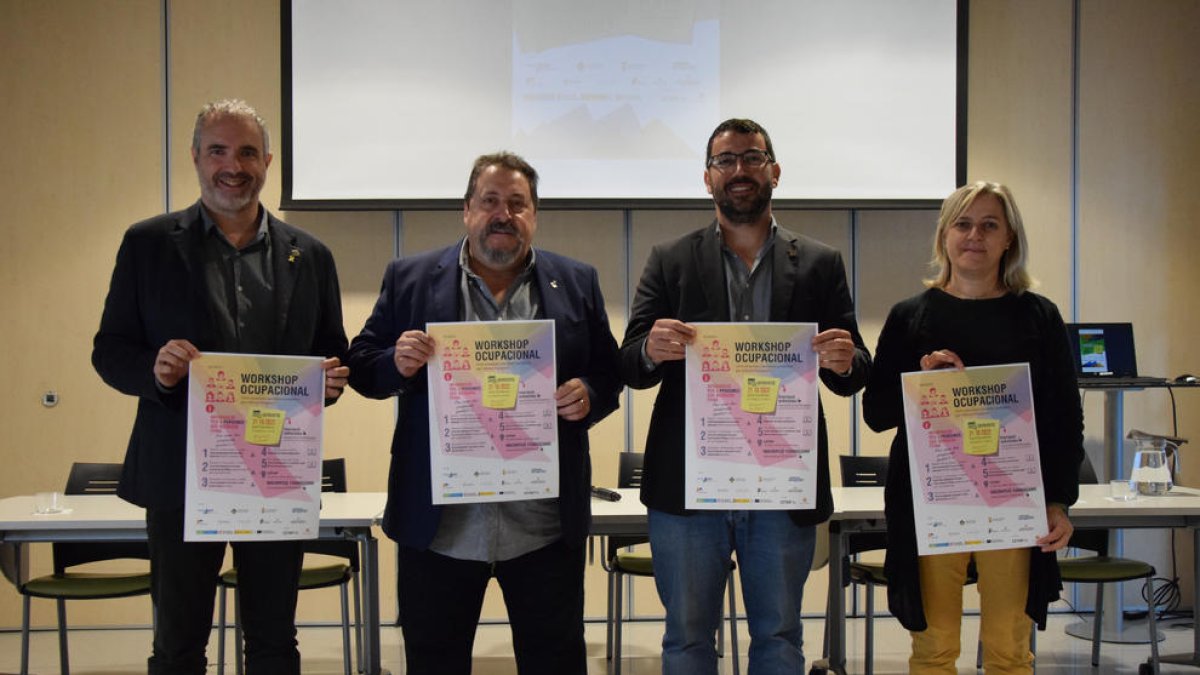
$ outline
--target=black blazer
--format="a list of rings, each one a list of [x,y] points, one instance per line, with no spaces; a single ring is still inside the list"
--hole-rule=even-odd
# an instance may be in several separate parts
[[[657,318],[672,318],[687,322],[730,322],[723,260],[715,223],[671,242],[653,248],[639,283],[621,350],[621,375],[626,385],[638,390],[660,384],[646,443],[641,499],[647,507],[675,514],[689,513],[684,507],[684,361],[668,361],[649,373],[642,366],[642,345]],[[817,322],[819,329],[840,328],[849,330],[857,347],[851,373],[844,377],[822,368],[819,376],[831,391],[847,397],[866,385],[872,361],[859,333],[842,260],[836,249],[778,227],[773,248],[773,269],[770,320],[781,322]],[[826,426],[823,412],[818,405],[818,490],[816,510],[791,510],[791,517],[798,525],[814,524],[827,520],[832,511]]]
[[[385,272],[381,294],[361,333],[354,338],[349,351],[350,385],[366,397],[381,399],[397,396],[398,404],[383,528],[390,538],[407,547],[425,551],[435,535],[440,521],[441,507],[433,505],[430,468],[427,375],[424,368],[411,378],[402,378],[393,361],[395,340],[407,329],[425,330],[427,322],[459,322],[461,303],[459,259],[461,241],[446,248],[391,262]],[[589,389],[591,408],[588,418],[575,422],[558,419],[560,516],[564,542],[573,547],[581,546],[589,531],[591,474],[588,428],[618,408],[617,346],[610,330],[596,271],[591,266],[539,249],[533,272],[545,318],[555,321],[556,367],[558,385],[578,376]]]
[[[121,243],[92,354],[93,365],[105,383],[140,400],[126,455],[118,495],[142,507],[171,508],[184,505],[187,410],[186,381],[166,394],[158,389],[152,370],[157,351],[170,339],[187,339],[203,352],[216,349],[218,334],[210,316],[204,271],[202,206],[199,201],[186,210],[164,214],[129,227]],[[332,253],[314,237],[267,214],[275,286],[276,354],[344,358],[347,343],[342,322],[339,286]]]

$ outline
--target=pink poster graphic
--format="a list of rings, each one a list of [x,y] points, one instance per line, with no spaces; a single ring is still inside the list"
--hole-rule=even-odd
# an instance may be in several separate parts
[[[425,328],[436,343],[435,354],[428,364],[430,444],[433,504],[495,502],[558,497],[558,458],[554,321],[515,321],[431,323]]]
[[[817,324],[795,323],[696,323],[697,338],[687,349],[685,364],[686,403],[685,432],[685,465],[686,507],[693,509],[815,509],[817,450],[817,359],[811,344]]]
[[[185,505],[185,541],[237,541],[303,539],[317,537],[323,436],[324,374],[319,357],[255,355],[207,352],[190,363],[188,382],[188,447]]]
[[[922,555],[1031,546],[1047,529],[1035,416],[1028,363],[966,368],[962,371],[950,369],[904,373],[901,377],[919,551]]]

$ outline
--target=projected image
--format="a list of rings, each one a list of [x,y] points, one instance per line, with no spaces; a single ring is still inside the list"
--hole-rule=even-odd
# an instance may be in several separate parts
[[[719,32],[716,20],[695,23],[690,42],[678,43],[632,35],[616,35],[534,51],[521,45],[519,30],[513,34],[513,137],[516,145],[537,156],[552,159],[571,159],[583,156],[601,159],[686,159],[698,165],[703,161],[704,143],[713,120],[719,117]]]
[[[703,166],[706,138],[722,113],[720,77],[722,52],[721,3],[716,0],[615,0],[605,3],[564,2],[546,3],[539,0],[513,0],[511,71],[511,146],[519,148],[542,170],[544,195],[555,195],[652,197],[663,194],[703,198],[704,190],[695,173]]]
[[[1094,373],[1109,372],[1107,351],[1103,331],[1099,329],[1081,329],[1079,333],[1079,341],[1081,365],[1081,371],[1087,373]]]

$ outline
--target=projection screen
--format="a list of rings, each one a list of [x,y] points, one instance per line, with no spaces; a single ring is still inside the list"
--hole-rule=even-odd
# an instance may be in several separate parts
[[[284,208],[398,208],[459,206],[472,160],[479,154],[504,149],[522,154],[540,171],[543,204],[613,206],[688,204],[706,198],[702,180],[708,136],[717,123],[729,117],[750,117],[770,131],[782,173],[775,201],[858,203],[940,200],[961,181],[965,162],[965,0],[618,0],[453,0],[437,3],[402,0],[283,0]]]

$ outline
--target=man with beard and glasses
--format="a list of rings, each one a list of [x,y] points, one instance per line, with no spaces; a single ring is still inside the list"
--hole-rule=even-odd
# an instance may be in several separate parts
[[[526,161],[510,152],[479,156],[470,173],[462,211],[467,236],[449,247],[389,263],[375,309],[350,347],[351,387],[371,398],[397,397],[398,407],[383,528],[399,545],[398,600],[408,674],[464,675],[471,672],[472,645],[486,587],[493,576],[501,586],[510,621],[518,670],[523,675],[584,675],[586,671],[583,613],[584,543],[588,535],[590,512],[589,428],[618,407],[617,347],[609,326],[595,268],[531,246],[537,227],[537,173]],[[423,330],[429,322],[526,320],[550,319],[555,322],[560,497],[553,499],[437,506],[432,503],[427,375],[425,366],[434,353],[434,340]]]
[[[139,400],[118,494],[129,502],[145,507],[156,620],[149,673],[204,674],[216,585],[225,554],[225,543],[183,541],[189,362],[209,352],[324,356],[326,404],[340,397],[349,371],[339,361],[346,349],[337,275],[331,251],[314,237],[275,218],[258,200],[270,162],[269,139],[262,117],[243,100],[219,100],[202,107],[193,129],[192,155],[200,186],[201,199],[187,209],[145,220],[128,228],[119,250],[92,355],[93,364],[105,383]],[[234,542],[233,550],[239,578],[240,617],[245,633],[246,664],[248,673],[300,673],[294,614],[303,552],[299,541]]]
[[[748,118],[722,121],[709,138],[704,182],[715,203],[716,222],[652,250],[637,289],[620,355],[622,380],[633,389],[644,389],[661,383],[646,440],[641,501],[648,507],[650,538],[657,589],[667,612],[662,657],[663,675],[716,675],[715,637],[732,552],[736,552],[751,640],[748,669],[758,675],[804,673],[800,616],[802,593],[814,552],[816,525],[828,519],[832,510],[825,421],[818,405],[818,475],[816,508],[787,511],[753,510],[699,511],[684,508],[685,347],[693,342],[697,331],[689,322],[816,322],[819,328],[812,342],[819,358],[820,378],[833,393],[848,397],[867,383],[871,362],[858,330],[841,255],[834,249],[778,226],[771,212],[771,196],[781,174],[767,130]]]

